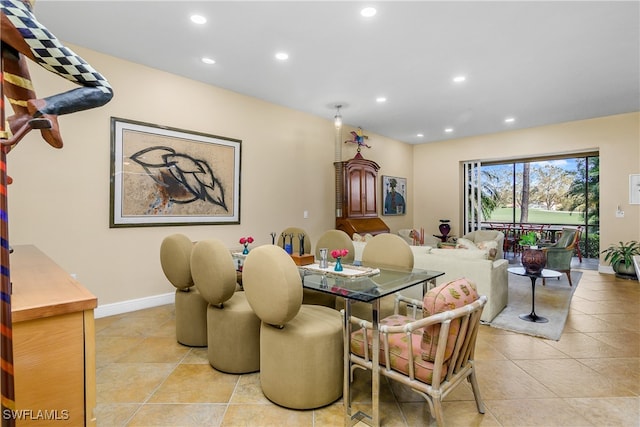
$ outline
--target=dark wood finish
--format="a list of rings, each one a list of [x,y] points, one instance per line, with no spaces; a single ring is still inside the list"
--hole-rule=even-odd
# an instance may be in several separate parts
[[[378,217],[377,208],[377,187],[379,166],[376,162],[357,156],[351,160],[335,163],[336,169],[336,184],[337,198],[336,229],[344,231],[351,237],[355,232],[362,235],[367,234],[373,235],[390,232],[389,227]]]
[[[382,233],[389,233],[390,231],[389,227],[378,217],[374,218],[336,218],[336,229],[346,232],[350,237],[355,233],[362,235],[367,234],[376,235]]]
[[[346,208],[345,216],[350,218],[361,217],[377,217],[377,174],[380,167],[374,162],[369,160],[356,158],[349,161],[345,162],[343,167],[345,180],[344,180],[345,190],[343,196],[343,204]]]

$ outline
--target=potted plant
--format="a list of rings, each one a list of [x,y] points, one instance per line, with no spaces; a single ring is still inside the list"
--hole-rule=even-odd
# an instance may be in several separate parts
[[[636,277],[633,261],[633,255],[640,255],[640,243],[637,241],[630,241],[625,243],[621,241],[617,244],[613,244],[601,252],[601,253],[605,254],[604,260],[610,263],[616,275],[626,278]]]
[[[530,232],[525,233],[520,236],[519,245],[523,247],[528,247],[532,249],[537,249],[537,236],[535,232],[534,231],[530,231]]]
[[[543,270],[546,263],[546,254],[542,249],[538,249],[537,242],[537,236],[534,231],[530,231],[521,235],[519,241],[519,245],[523,247],[521,258],[521,262],[527,273],[537,275]]]

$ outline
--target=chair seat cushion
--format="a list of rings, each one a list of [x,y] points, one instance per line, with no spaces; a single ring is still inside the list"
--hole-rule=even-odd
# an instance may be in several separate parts
[[[461,278],[456,280],[437,286],[429,291],[425,296],[423,302],[423,317],[427,317],[450,310],[458,308],[473,302],[478,298],[475,284],[465,278]],[[438,343],[440,330],[440,324],[425,327],[422,339],[422,358],[427,361],[434,361],[438,347]],[[446,344],[444,356],[445,361],[449,359],[454,351],[455,341],[459,331],[460,319],[455,319],[451,324]]]
[[[433,362],[424,360],[421,356],[421,350],[422,330],[415,330],[411,336],[412,342],[413,354],[409,354],[409,345],[407,334],[389,334],[389,349],[390,359],[389,364],[391,369],[409,376],[409,363],[414,362],[415,378],[424,383],[431,384],[433,375],[434,366]],[[364,358],[364,333],[362,329],[353,332],[351,336],[350,348],[351,352]],[[399,326],[415,321],[412,317],[398,315],[394,315],[380,320],[380,325]],[[380,339],[379,363],[386,366],[386,360],[384,351],[382,333]],[[372,355],[372,331],[367,329],[367,339],[369,346],[369,355]],[[443,364],[442,375],[446,375],[447,365]]]

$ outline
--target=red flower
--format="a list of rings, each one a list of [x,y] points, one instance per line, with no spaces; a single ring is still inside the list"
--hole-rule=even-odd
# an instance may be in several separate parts
[[[333,258],[337,258],[344,257],[350,252],[346,249],[336,249],[331,251],[331,255]]]
[[[247,237],[241,237],[239,241],[239,243],[245,245],[243,244],[248,244],[253,243],[254,240],[253,237],[249,236]]]

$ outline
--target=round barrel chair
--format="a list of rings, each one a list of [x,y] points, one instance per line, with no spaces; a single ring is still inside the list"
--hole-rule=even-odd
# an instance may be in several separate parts
[[[178,342],[186,346],[199,347],[207,346],[207,331],[206,312],[208,303],[200,294],[194,284],[191,273],[190,260],[193,243],[186,235],[177,233],[168,236],[163,239],[160,249],[160,260],[162,269],[166,277],[175,288],[175,308],[176,338]]]
[[[362,266],[375,268],[384,267],[391,269],[412,269],[414,264],[414,256],[410,246],[403,238],[398,235],[387,233],[382,233],[375,236],[369,240],[363,250],[362,257]],[[356,317],[372,321],[372,308],[371,304],[362,302],[353,302],[351,305],[351,314]],[[380,305],[379,318],[387,317],[394,314],[395,306],[395,295],[390,295],[380,299]],[[336,309],[340,309],[344,308],[344,299],[338,297],[336,305]],[[400,311],[406,311],[406,304],[402,303],[400,306]]]
[[[349,264],[353,263],[355,254],[353,242],[345,231],[332,229],[324,232],[318,240],[315,246],[315,257],[316,261],[320,259],[320,249],[324,248],[328,249],[328,253],[335,249],[346,249],[350,252],[342,259],[344,263]],[[336,297],[333,295],[309,289],[303,289],[303,304],[310,304],[323,305],[328,307],[335,308],[336,304]]]
[[[309,235],[304,229],[297,227],[287,227],[278,236],[277,241],[277,245],[282,248],[284,247],[284,243],[283,234],[287,236],[286,239],[287,244],[290,240],[289,235],[293,234],[292,245],[292,254],[300,254],[300,240],[299,236],[304,234],[304,240],[303,253],[310,254],[312,245],[311,240]]]
[[[301,278],[297,267],[291,257],[280,247],[272,245],[264,245],[251,250],[245,261],[243,272],[244,290],[250,305],[262,321],[260,331],[260,380],[263,393],[271,401],[281,406],[294,409],[311,409],[328,405],[341,397],[343,388],[343,344],[342,319],[339,311],[320,305],[302,305],[303,294]]]
[[[208,344],[208,360],[213,367],[223,372],[239,374],[258,371],[260,367],[260,320],[255,314],[248,302],[244,292],[236,292],[236,269],[229,249],[218,239],[208,239],[195,243],[191,256],[191,270],[195,285],[202,296],[209,303],[206,311]]]

